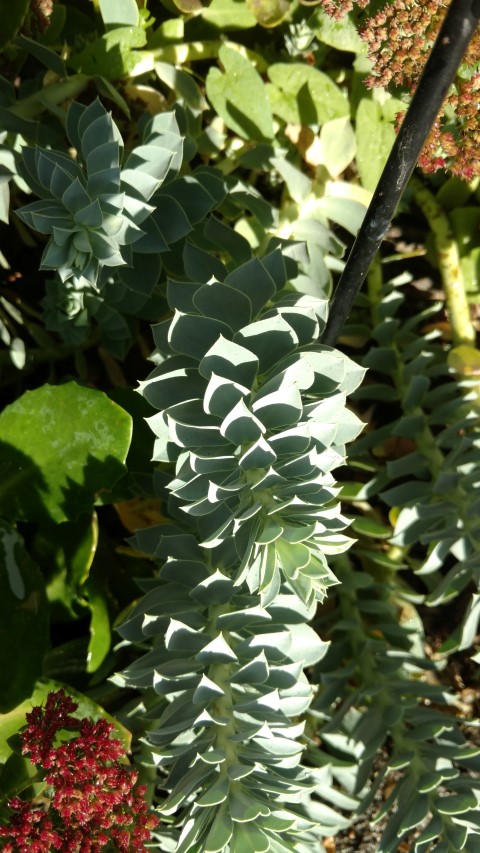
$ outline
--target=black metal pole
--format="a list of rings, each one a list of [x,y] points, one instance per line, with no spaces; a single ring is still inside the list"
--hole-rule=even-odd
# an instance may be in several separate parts
[[[480,16],[480,0],[452,0],[449,8],[400,129],[336,288],[329,311],[329,319],[320,343],[333,345],[351,310],[353,304],[388,228],[399,200],[415,166],[426,139],[450,87],[470,41],[476,30]]]

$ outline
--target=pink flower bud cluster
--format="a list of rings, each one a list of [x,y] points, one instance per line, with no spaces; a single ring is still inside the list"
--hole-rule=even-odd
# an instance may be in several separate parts
[[[360,33],[368,48],[369,57],[372,63],[372,72],[366,83],[369,87],[394,85],[413,94],[449,5],[443,0],[387,0],[379,11],[367,20]],[[419,165],[427,173],[443,168],[466,181],[480,175],[480,105],[479,101],[480,81],[479,65],[480,57],[480,30],[477,31],[463,60],[462,77],[458,76],[434,126],[419,159]],[[319,0],[326,14],[338,18],[356,6],[364,9],[367,4],[362,0]]]
[[[150,832],[159,822],[149,811],[145,798],[145,787],[136,785],[138,774],[127,766],[124,748],[119,740],[110,736],[114,726],[103,719],[93,722],[87,718],[79,719],[71,715],[79,706],[63,690],[49,694],[44,708],[35,706],[26,716],[28,725],[22,734],[22,751],[40,770],[46,787],[32,801],[14,797],[7,802],[12,814],[8,824],[0,827],[0,849],[5,853],[48,853],[57,849],[65,853],[97,853],[105,848],[123,853],[145,853],[145,843],[150,840]]]
[[[339,20],[346,16],[349,12],[353,10],[354,4],[361,8],[366,8],[371,0],[344,0],[320,0],[321,5],[326,14],[335,19]]]

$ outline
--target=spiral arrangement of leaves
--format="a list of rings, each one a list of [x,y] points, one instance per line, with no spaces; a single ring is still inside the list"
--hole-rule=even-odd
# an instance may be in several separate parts
[[[99,325],[104,342],[115,355],[123,356],[132,338],[129,317],[150,315],[163,268],[162,257],[168,254],[173,243],[181,258],[184,237],[224,198],[226,190],[220,177],[211,169],[198,167],[189,175],[178,175],[184,156],[184,140],[174,111],[145,117],[140,124],[141,142],[123,159],[123,139],[112,118],[98,99],[87,107],[74,101],[67,114],[66,131],[75,154],[45,148],[23,146],[17,171],[28,187],[40,198],[17,211],[19,218],[36,231],[49,236],[39,269],[55,272],[55,277],[47,283],[45,309],[47,328],[60,332],[66,341],[79,343],[88,333],[92,316]]]
[[[349,544],[331,471],[345,460],[345,443],[356,437],[363,424],[346,406],[346,396],[359,384],[364,371],[337,350],[315,343],[324,324],[325,301],[298,294],[288,288],[285,264],[280,249],[252,260],[225,274],[223,281],[170,282],[167,293],[174,317],[154,328],[160,362],[140,390],[159,411],[148,420],[156,435],[154,459],[175,464],[175,475],[168,481],[169,513],[179,524],[137,532],[133,543],[144,552],[154,553],[161,565],[158,579],[146,585],[145,595],[119,630],[128,642],[151,642],[153,647],[123,674],[124,683],[154,690],[162,697],[148,715],[157,719],[149,735],[155,763],[170,770],[162,783],[169,795],[161,805],[163,815],[178,812],[183,825],[176,850],[235,851],[291,850],[308,821],[301,803],[312,784],[301,765],[303,721],[296,720],[309,706],[313,691],[301,669],[321,659],[327,647],[307,623],[335,579],[327,563],[328,555],[342,552]]]

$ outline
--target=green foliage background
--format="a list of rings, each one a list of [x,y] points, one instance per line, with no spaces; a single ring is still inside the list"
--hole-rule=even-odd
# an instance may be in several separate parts
[[[333,850],[364,814],[377,826],[374,842],[379,853],[395,852],[402,841],[416,852],[474,850],[479,833],[478,644],[480,553],[479,357],[476,342],[479,285],[478,182],[466,184],[443,173],[413,178],[379,257],[335,349],[321,344],[332,289],[393,142],[395,117],[409,96],[363,87],[369,66],[354,14],[335,22],[321,9],[282,0],[187,0],[141,3],[130,0],[80,0],[72,4],[15,2],[0,11],[0,217],[2,226],[0,313],[2,410],[0,414],[0,820],[8,821],[7,801],[29,773],[11,738],[22,727],[25,710],[60,683],[97,714],[110,713],[133,746],[132,758],[162,819],[151,845],[158,850],[239,853]]]

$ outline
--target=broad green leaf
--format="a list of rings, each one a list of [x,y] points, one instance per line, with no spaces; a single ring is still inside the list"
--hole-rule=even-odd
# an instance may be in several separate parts
[[[99,9],[106,29],[122,26],[131,26],[136,27],[139,21],[139,12],[136,0],[98,0]]]
[[[197,15],[203,11],[204,5],[202,0],[173,0],[174,5],[184,14],[190,16]],[[208,5],[208,0],[207,1],[205,5]]]
[[[0,736],[0,757],[4,741],[3,730],[4,724],[12,740],[16,742],[14,751],[6,752],[6,760],[4,765],[0,767],[0,810],[5,818],[5,801],[11,796],[15,796],[18,790],[26,789],[29,779],[35,778],[37,771],[35,766],[30,762],[29,757],[20,754],[20,748],[18,731],[25,723],[25,712],[31,710],[31,706],[27,706],[20,712],[17,727],[13,728],[17,721],[15,714],[17,709],[6,715],[0,714],[0,728],[2,732]],[[5,743],[6,751],[10,746]]]
[[[320,132],[320,153],[319,155],[320,161],[328,170],[332,177],[338,177],[349,165],[355,157],[356,149],[356,142],[354,132],[348,116],[338,118],[324,123]]]
[[[202,19],[218,29],[224,31],[246,29],[256,26],[257,22],[255,18],[248,8],[247,4],[236,0],[212,0],[212,3],[205,8],[202,13]]]
[[[79,607],[83,608],[85,604],[81,588],[88,578],[90,569],[96,550],[98,538],[98,523],[95,514],[81,517],[76,521],[59,524],[42,524],[33,540],[32,555],[38,563],[46,578],[46,590],[53,618],[58,621],[79,617]]]
[[[88,598],[88,602],[91,613],[89,631],[89,640],[87,656],[87,672],[92,673],[97,670],[109,652],[111,644],[111,632],[108,605],[108,592],[105,581],[97,569],[90,576],[86,583],[85,587]]]
[[[193,110],[200,112],[207,109],[207,104],[201,90],[195,80],[193,76],[169,63],[161,62],[155,62],[155,71],[160,80],[176,92],[177,96],[183,100]]]
[[[28,391],[0,414],[0,510],[6,517],[39,522],[75,520],[82,513],[89,512],[98,496],[105,496],[125,471],[124,463],[130,443],[131,417],[101,392],[70,382],[60,386],[46,385],[33,391]]]
[[[290,6],[288,0],[246,0],[247,7],[254,16],[259,24],[267,28],[275,26],[281,22],[289,12]]]
[[[357,27],[351,17],[347,15],[338,20],[328,15],[321,9],[317,8],[309,23],[318,40],[329,46],[341,51],[356,53],[366,53],[366,45],[360,36]]]
[[[286,158],[274,157],[271,161],[273,166],[275,167],[285,182],[289,193],[292,199],[298,203],[305,201],[311,192],[312,186],[311,180],[302,171],[291,164]]]
[[[405,105],[400,101],[392,99],[383,104],[368,98],[362,98],[357,109],[355,120],[356,147],[357,147],[356,161],[362,185],[369,190],[374,191],[395,139],[394,119],[395,113],[405,109]]]
[[[213,106],[228,127],[243,138],[260,142],[273,138],[273,126],[270,108],[263,81],[249,60],[236,50],[223,45],[219,51],[219,57],[224,69],[223,73],[217,68],[211,68],[206,79],[206,87],[207,95]]]
[[[122,501],[130,497],[149,492],[152,475],[151,457],[152,453],[151,442],[151,432],[145,420],[151,413],[151,408],[139,393],[129,388],[117,387],[108,392],[108,396],[132,417],[132,438],[125,464],[127,469],[123,477],[118,480],[113,489],[113,494],[106,496],[108,503]]]
[[[351,198],[347,199],[341,197],[329,196],[324,196],[317,201],[316,206],[316,210],[335,223],[340,225],[350,232],[351,234],[356,235],[364,219],[366,208],[363,203]]]
[[[113,29],[101,37],[89,43],[78,53],[68,60],[68,64],[78,72],[88,75],[104,77],[107,81],[131,76],[153,70],[154,64],[154,55],[147,51],[139,51],[135,48],[142,48],[146,42],[145,30],[136,26],[125,26]]]
[[[312,67],[302,63],[275,63],[269,67],[268,74],[271,84],[266,87],[272,111],[287,123],[305,125],[323,124],[334,119],[349,115],[349,107],[347,99],[328,75]]]
[[[87,717],[95,721],[104,718],[114,725],[114,736],[120,739],[126,751],[130,751],[131,743],[131,733],[117,720],[109,714],[93,700],[71,687],[59,681],[40,679],[35,685],[32,693],[8,713],[0,714],[0,763],[5,762],[13,750],[7,742],[10,737],[21,729],[26,723],[25,714],[37,705],[44,705],[49,693],[63,689],[69,694],[78,705],[75,715],[79,718]]]
[[[2,685],[0,693],[0,709],[2,713],[10,710],[30,695],[37,679],[42,674],[42,662],[50,643],[48,606],[42,574],[25,549],[22,538],[15,528],[11,527],[5,522],[0,522],[0,623],[2,635],[0,646],[0,678]]]

